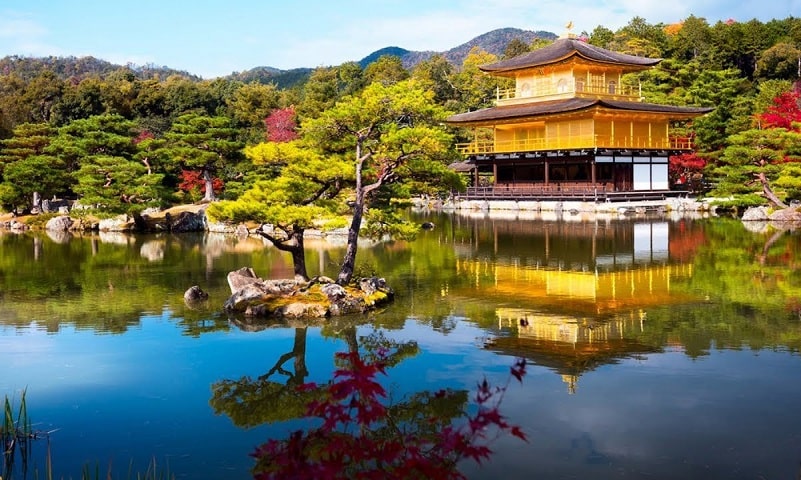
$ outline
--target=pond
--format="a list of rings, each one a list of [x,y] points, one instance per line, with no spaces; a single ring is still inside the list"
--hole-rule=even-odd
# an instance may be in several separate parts
[[[152,467],[181,479],[248,479],[254,447],[271,438],[282,438],[301,425],[295,419],[300,408],[283,395],[293,384],[330,381],[337,353],[378,336],[416,346],[384,378],[393,401],[442,388],[473,391],[482,378],[502,386],[516,357],[525,358],[529,367],[522,383],[511,382],[500,411],[524,430],[530,441],[501,437],[493,445],[492,460],[480,466],[465,462],[462,468],[469,478],[620,478],[789,479],[798,476],[801,447],[801,233],[760,229],[733,219],[650,216],[553,218],[431,213],[414,217],[437,225],[411,242],[365,243],[358,256],[358,272],[384,275],[397,294],[394,304],[376,314],[317,322],[258,323],[225,316],[220,308],[229,294],[226,273],[248,265],[264,278],[286,278],[293,272],[289,258],[258,239],[213,234],[133,236],[118,234],[67,236],[0,233],[0,392],[18,403],[25,389],[28,414],[37,430],[48,433],[54,478],[79,478],[84,469],[130,479]],[[334,242],[309,240],[307,247],[309,274],[335,276],[344,247]],[[38,440],[25,471],[18,461],[7,478],[42,478],[48,441]],[[183,291],[195,284],[210,293],[209,303],[189,308],[183,301]]]

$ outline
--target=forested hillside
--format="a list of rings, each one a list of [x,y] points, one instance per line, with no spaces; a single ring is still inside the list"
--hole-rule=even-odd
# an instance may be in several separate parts
[[[89,76],[95,76],[104,77],[122,68],[122,66],[92,57],[38,57],[8,56],[0,59],[0,71],[4,76],[13,74],[28,82],[45,72],[52,72],[59,78],[63,80],[70,79],[78,79]],[[195,80],[202,80],[199,76],[165,67],[158,67],[153,65],[135,66],[129,65],[124,67],[137,78],[146,79],[154,76],[165,77],[172,75],[178,75]]]
[[[431,103],[454,113],[490,106],[502,81],[479,73],[478,66],[531,50],[552,40],[546,33],[501,29],[445,53],[423,53],[418,60],[409,61],[410,52],[398,50],[402,57],[381,55],[363,65],[356,61],[334,66],[288,72],[261,67],[224,78],[204,80],[188,73],[153,67],[116,66],[93,58],[57,58],[37,59],[10,57],[0,60],[0,204],[5,211],[30,209],[33,191],[46,198],[54,196],[85,199],[112,211],[135,211],[146,207],[215,198],[236,199],[259,181],[275,175],[277,166],[258,165],[242,153],[244,147],[263,143],[279,130],[303,134],[302,125],[325,114],[340,101],[361,93],[370,84],[394,85],[409,80],[431,92]],[[627,78],[628,83],[641,86],[646,102],[715,107],[713,112],[690,125],[675,125],[676,131],[695,139],[699,154],[673,160],[674,169],[720,179],[721,193],[735,193],[751,203],[762,200],[753,181],[765,172],[784,201],[800,198],[793,168],[801,154],[797,89],[801,51],[801,20],[793,17],[765,22],[719,22],[711,26],[705,19],[691,16],[677,25],[651,24],[639,16],[615,32],[602,26],[581,34],[587,42],[616,51],[664,59],[655,69]],[[264,121],[282,111],[285,115],[281,129]],[[293,75],[292,81],[276,81],[282,75]],[[457,142],[463,132],[449,131]]]

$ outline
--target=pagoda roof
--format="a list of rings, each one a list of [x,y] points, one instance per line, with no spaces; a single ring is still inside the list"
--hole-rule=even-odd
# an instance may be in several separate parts
[[[520,118],[541,116],[565,113],[577,112],[595,107],[604,107],[610,109],[634,112],[671,114],[681,117],[692,117],[710,112],[714,108],[702,107],[686,107],[639,102],[606,100],[589,98],[571,98],[567,99],[492,107],[451,116],[446,121],[452,124],[461,124],[480,123],[499,120],[510,120]]]
[[[560,38],[549,45],[521,55],[494,63],[480,66],[480,70],[490,73],[499,73],[543,66],[559,62],[575,56],[585,59],[592,62],[640,68],[650,67],[659,63],[663,59],[642,57],[620,53],[598,47],[574,38]]]

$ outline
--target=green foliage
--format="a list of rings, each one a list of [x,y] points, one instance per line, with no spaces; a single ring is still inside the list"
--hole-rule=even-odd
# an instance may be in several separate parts
[[[617,31],[613,39],[606,48],[628,54],[656,58],[661,58],[666,50],[668,42],[667,36],[661,24],[654,25],[650,24],[642,17],[636,16],[630,20],[628,24]]]
[[[78,184],[74,187],[74,192],[81,196],[81,204],[86,205],[91,205],[105,212],[114,213],[130,213],[140,211],[148,207],[161,206],[159,192],[163,174],[147,174],[146,168],[140,164],[122,157],[107,156],[97,155],[87,159],[74,174]]]
[[[713,41],[711,28],[705,19],[690,15],[680,24],[680,28],[672,36],[668,34],[668,42],[671,58],[681,61],[689,61],[697,59],[707,63],[712,54],[712,45]]]
[[[241,162],[236,153],[242,146],[263,141],[263,118],[274,109],[294,105],[301,120],[315,119],[344,99],[359,97],[368,83],[376,82],[388,85],[404,80],[410,75],[398,57],[386,56],[370,63],[364,70],[356,62],[294,73],[308,79],[287,89],[277,78],[288,73],[267,68],[207,81],[183,72],[150,66],[122,67],[91,58],[41,58],[6,57],[0,60],[0,138],[16,139],[21,145],[4,144],[0,150],[0,167],[35,154],[55,155],[63,164],[69,194],[74,181],[70,175],[82,168],[86,152],[92,152],[92,137],[113,151],[94,151],[91,155],[117,156],[143,164],[150,174],[163,175],[162,188],[174,191],[182,168],[202,169],[205,181],[212,182],[216,176],[226,183],[223,198],[237,199],[257,181],[271,177],[276,170]],[[798,77],[798,50],[801,43],[801,20],[793,17],[768,21],[720,22],[710,26],[706,19],[692,15],[674,25],[652,24],[637,16],[615,31],[600,25],[586,35],[591,44],[624,52],[665,58],[656,68],[630,76],[624,80],[633,85],[641,84],[646,101],[674,105],[715,106],[713,113],[696,119],[693,125],[682,125],[694,136],[698,150],[718,156],[729,145],[728,137],[754,127],[753,117],[764,110],[778,91],[786,88]],[[512,81],[482,74],[478,67],[499,60],[492,52],[516,55],[528,49],[522,32],[509,30],[502,44],[481,43],[465,56],[462,65],[453,65],[449,55],[435,55],[412,66],[411,75],[424,90],[435,92],[431,101],[453,113],[492,106],[497,89],[512,87]],[[214,147],[218,157],[181,149],[187,146],[201,151],[202,141],[192,144],[186,131],[181,132],[187,113],[199,118],[226,119],[224,139],[237,144],[230,149]],[[150,132],[153,138],[135,146],[113,144],[109,132],[130,138],[130,133],[113,131],[115,119],[105,124],[97,119],[116,117],[136,122],[136,130]],[[0,187],[5,204],[24,203],[22,189],[10,184]],[[47,128],[61,127],[52,145],[42,152],[37,141],[52,137]],[[32,121],[44,130],[14,133],[14,129]],[[792,196],[789,175],[780,185]],[[169,192],[160,192],[159,199],[176,200]],[[420,184],[422,193],[436,194]],[[541,39],[533,48],[548,42]]]
[[[588,40],[589,43],[599,47],[608,49],[610,44],[614,39],[614,32],[608,28],[600,25],[597,25],[589,35]]]
[[[0,177],[3,181],[0,185],[0,203],[6,210],[13,210],[17,207],[24,207],[32,204],[33,193],[37,192],[46,198],[53,195],[59,195],[68,191],[71,182],[68,176],[64,175],[65,166],[61,160],[55,157],[43,155],[55,132],[53,128],[43,123],[36,124],[26,123],[16,127],[11,138],[1,141],[2,151],[0,158]]]
[[[756,65],[755,76],[760,78],[771,79],[796,80],[799,76],[799,58],[801,58],[801,50],[792,44],[783,42],[776,44],[762,52]]]
[[[792,91],[792,82],[785,80],[767,80],[759,83],[758,88],[758,92],[754,99],[753,105],[754,113],[757,115],[765,113],[770,106],[774,104],[774,100],[782,94],[788,92]]]
[[[302,130],[305,140],[330,156],[353,158],[359,141],[369,158],[364,164],[364,182],[380,182],[388,189],[390,184],[398,196],[444,191],[460,185],[461,178],[445,167],[453,157],[450,135],[440,127],[440,122],[448,115],[447,111],[433,102],[433,92],[421,90],[416,81],[407,81],[392,85],[372,84],[359,96],[339,103],[320,118],[303,124]],[[376,202],[368,207],[387,206],[386,202]]]
[[[794,177],[799,170],[797,161],[786,161],[788,151],[796,147],[801,141],[801,133],[789,131],[779,128],[762,130],[754,129],[742,132],[729,138],[730,145],[726,148],[711,172],[718,183],[712,194],[721,196],[755,194],[763,191],[763,185],[756,181],[763,175],[770,184],[787,190],[778,193],[780,197],[791,198],[798,198],[798,183]]]
[[[794,162],[784,165],[779,171],[773,184],[775,187],[784,191],[786,201],[797,200],[801,200],[801,163]]]
[[[762,206],[766,204],[764,196],[754,193],[735,193],[733,197],[727,197],[715,199],[713,203],[715,206],[725,211],[730,209],[735,211],[751,207]],[[721,194],[719,190],[717,194]]]
[[[379,82],[386,85],[393,84],[409,78],[409,73],[404,67],[400,58],[396,56],[386,55],[368,65],[364,70],[364,77],[367,83]]]
[[[344,199],[339,196],[343,186],[353,180],[353,165],[338,156],[323,157],[318,151],[305,146],[300,140],[286,143],[266,142],[245,149],[245,154],[255,165],[274,168],[276,177],[259,181],[236,201],[226,201],[211,205],[207,213],[217,219],[237,222],[250,220],[277,225],[281,228],[311,228],[333,216],[344,213]]]
[[[41,155],[50,143],[51,139],[55,132],[53,128],[47,124],[43,123],[26,123],[18,125],[14,130],[12,137],[4,140],[0,140],[0,148],[0,175],[2,175],[4,166],[11,163],[25,159],[33,155]]]
[[[31,205],[31,199],[35,191],[45,198],[56,196],[60,196],[67,191],[71,183],[70,178],[64,175],[65,165],[58,157],[45,155],[34,155],[7,165],[4,174],[4,180],[0,194],[0,203],[4,208],[11,209]]]
[[[238,131],[233,127],[230,119],[222,116],[211,117],[192,113],[180,116],[164,136],[165,141],[162,147],[156,150],[155,154],[169,160],[172,171],[189,170],[200,172],[205,183],[205,192],[204,201],[212,201],[216,199],[214,191],[214,177],[226,171],[229,177],[236,176],[236,167],[240,160],[240,151],[243,145],[238,139]]]
[[[339,85],[337,71],[333,68],[325,68],[321,67],[316,69],[312,73],[303,90],[304,96],[302,104],[298,106],[298,111],[301,116],[316,116],[334,104],[339,96]]]
[[[531,45],[530,45],[518,38],[515,38],[507,44],[503,52],[502,59],[514,58],[515,57],[527,53],[531,51]]]
[[[75,181],[72,191],[80,196],[83,204],[102,209],[110,213],[122,213],[140,210],[148,206],[160,205],[163,197],[161,189],[163,174],[148,173],[146,167],[135,159],[137,148],[134,139],[136,134],[135,123],[119,115],[106,114],[74,121],[58,130],[58,134],[45,150],[57,158],[62,164],[55,163],[56,168],[70,173]]]
[[[264,121],[271,111],[281,106],[281,95],[279,89],[273,84],[262,84],[253,82],[238,87],[227,101],[227,105],[231,115],[239,127],[247,131],[245,138],[251,143],[256,143],[264,140]]]
[[[411,76],[425,90],[434,92],[434,101],[449,110],[455,111],[458,100],[458,92],[451,83],[451,79],[455,72],[455,67],[443,55],[434,55],[428,59],[424,60],[419,63],[412,69]]]
[[[318,118],[305,121],[302,126],[303,139],[312,147],[319,149],[324,155],[352,157],[355,165],[352,220],[349,229],[347,249],[337,281],[342,285],[351,280],[356,257],[358,238],[365,212],[373,208],[389,211],[389,202],[379,200],[386,194],[386,189],[395,184],[409,182],[410,162],[421,161],[420,168],[428,163],[444,163],[452,152],[452,138],[440,125],[449,112],[433,102],[433,93],[421,89],[415,81],[410,80],[390,85],[372,83],[358,96],[346,98]],[[375,230],[382,231],[388,227],[381,225]],[[368,224],[367,232],[373,230]]]
[[[473,47],[465,58],[459,72],[452,76],[451,82],[458,93],[458,103],[452,105],[454,110],[463,111],[468,111],[492,106],[496,98],[497,89],[505,89],[513,87],[514,83],[512,80],[483,74],[479,69],[479,66],[496,62],[498,57],[485,51],[478,47]]]

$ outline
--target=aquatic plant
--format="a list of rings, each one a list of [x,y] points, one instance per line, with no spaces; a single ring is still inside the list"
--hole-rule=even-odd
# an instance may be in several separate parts
[[[0,426],[0,438],[3,448],[3,462],[1,479],[11,479],[15,463],[18,458],[21,462],[22,477],[25,477],[28,467],[28,460],[30,459],[32,442],[37,439],[47,437],[49,433],[35,431],[27,413],[26,390],[23,389],[15,418],[13,401],[6,395],[4,399],[3,420]]]

